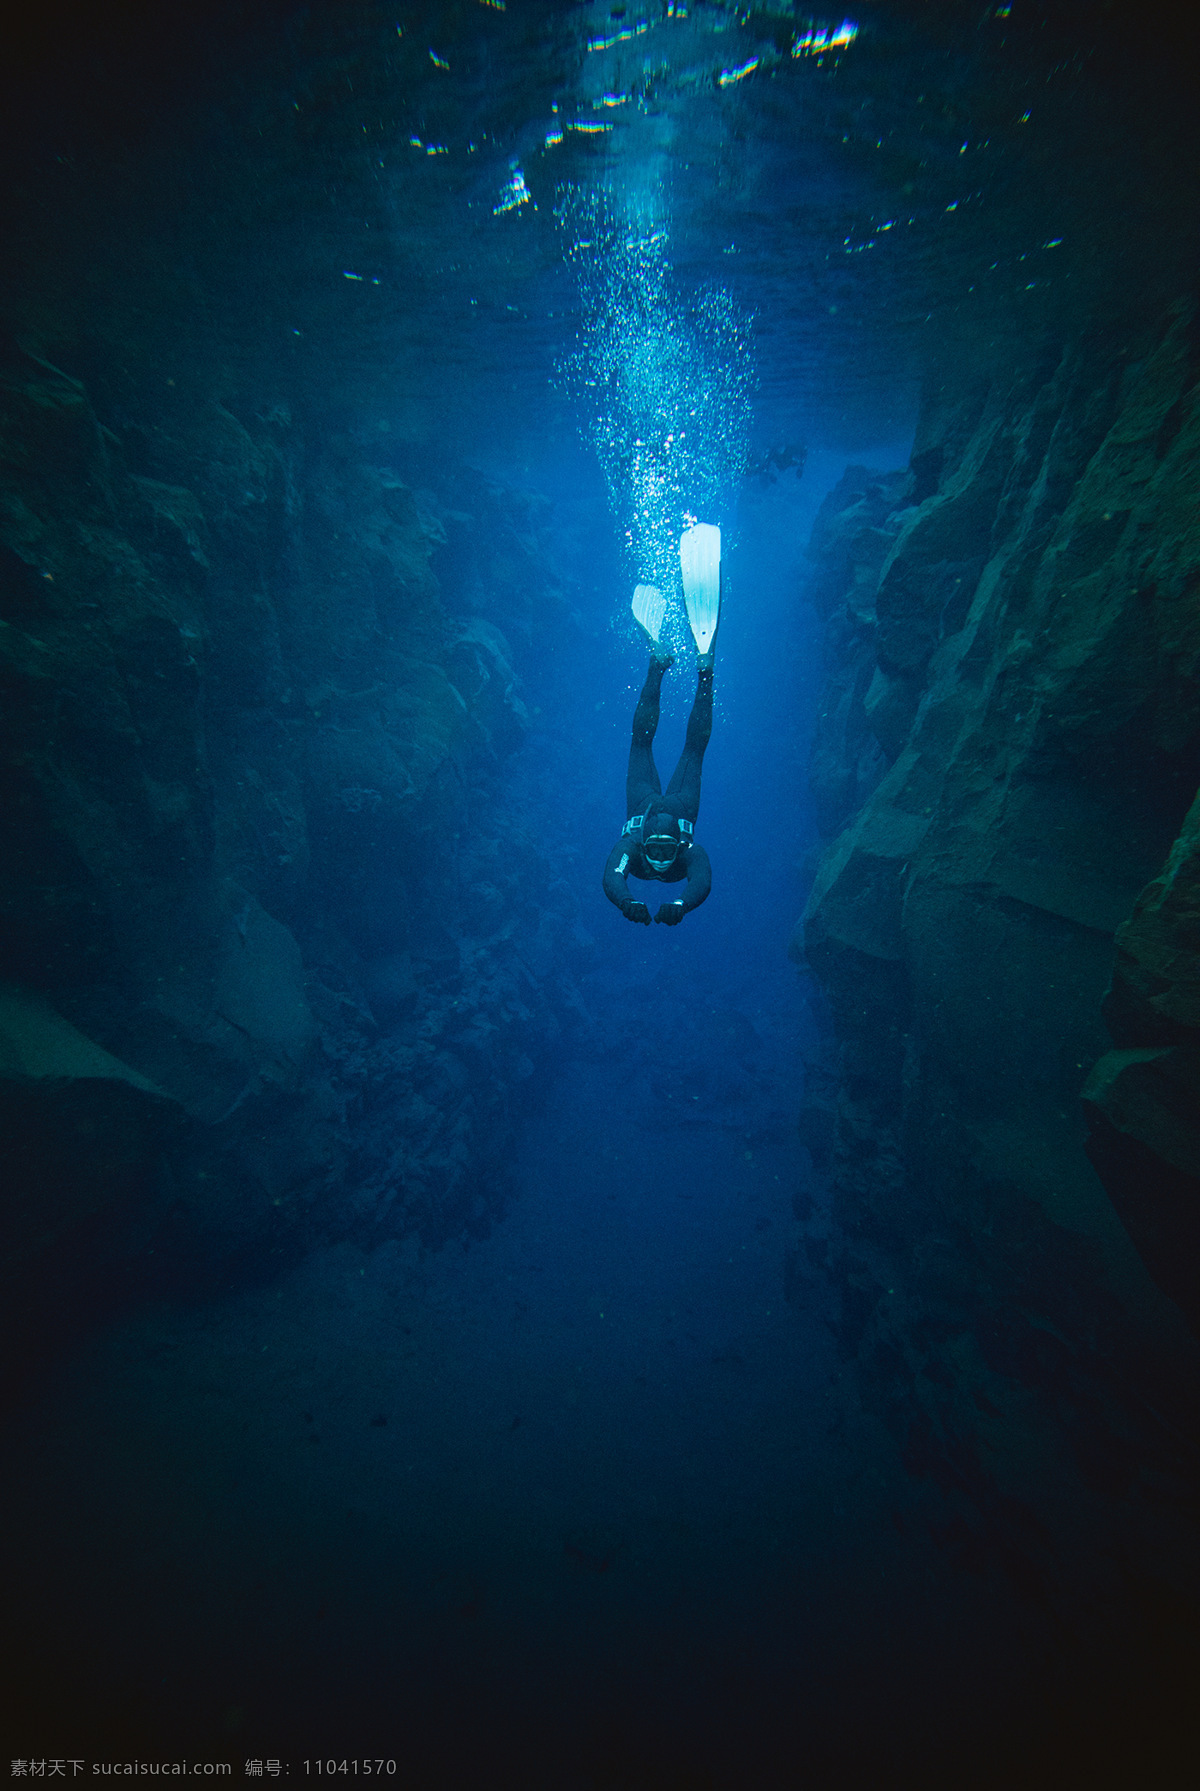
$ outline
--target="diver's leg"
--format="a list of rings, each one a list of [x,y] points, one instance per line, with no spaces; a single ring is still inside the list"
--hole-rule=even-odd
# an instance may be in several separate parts
[[[661,793],[661,784],[653,756],[653,743],[659,720],[661,683],[669,661],[652,657],[647,677],[639,698],[634,717],[626,786],[627,817],[644,811],[646,799]]]
[[[700,667],[696,694],[689,718],[683,751],[668,787],[667,794],[681,796],[684,816],[694,823],[698,816],[703,758],[711,736],[713,711],[713,668],[711,664]]]

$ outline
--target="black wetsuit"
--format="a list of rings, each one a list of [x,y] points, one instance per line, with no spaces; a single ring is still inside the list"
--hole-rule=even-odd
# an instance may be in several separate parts
[[[665,794],[653,758],[653,742],[659,720],[661,683],[667,664],[653,660],[635,711],[626,789],[627,819],[646,814],[648,809],[670,812],[679,820],[694,824],[698,816],[703,756],[711,735],[713,704],[713,671],[710,665],[699,672],[697,691],[688,723],[684,748]],[[707,898],[711,888],[711,864],[704,848],[688,841],[680,845],[673,863],[665,870],[652,870],[644,855],[639,831],[623,834],[609,854],[603,877],[604,894],[629,917],[630,906],[644,907],[628,890],[627,877],[671,883],[687,882],[686,890],[678,904],[684,914],[696,908]],[[655,918],[675,922],[681,915],[674,904],[662,906]]]

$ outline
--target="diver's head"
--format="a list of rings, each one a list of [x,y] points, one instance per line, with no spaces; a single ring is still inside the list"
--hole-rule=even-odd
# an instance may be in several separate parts
[[[677,818],[667,810],[647,811],[642,830],[642,851],[651,871],[662,872],[668,870],[675,863],[682,841],[682,835]]]

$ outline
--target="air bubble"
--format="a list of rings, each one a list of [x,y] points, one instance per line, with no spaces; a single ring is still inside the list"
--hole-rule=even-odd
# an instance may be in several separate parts
[[[724,288],[710,285],[688,296],[679,289],[670,267],[668,234],[659,193],[568,187],[560,190],[557,215],[580,286],[584,324],[579,348],[560,365],[560,375],[585,415],[584,435],[599,457],[615,521],[628,543],[631,578],[671,593],[679,589],[678,539],[690,515],[720,523],[726,519],[746,460],[754,379],[749,346],[751,322]]]

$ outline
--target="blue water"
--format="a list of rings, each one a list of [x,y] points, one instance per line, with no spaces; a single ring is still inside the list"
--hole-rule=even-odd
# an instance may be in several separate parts
[[[47,1384],[19,1420],[8,1457],[10,1523],[24,1540],[14,1594],[57,1614],[56,1676],[92,1691],[86,1718],[118,1747],[135,1741],[262,1758],[346,1753],[399,1758],[408,1784],[778,1785],[938,1756],[1027,1694],[1053,1643],[996,1576],[982,1600],[918,1521],[923,1497],[835,1347],[831,1288],[787,1266],[805,1165],[794,1133],[802,1049],[817,1037],[806,986],[784,951],[806,882],[805,729],[818,679],[812,618],[802,602],[807,527],[845,457],[819,453],[802,480],[745,497],[732,552],[718,660],[718,703],[699,829],[717,867],[713,898],[678,930],[631,928],[602,898],[598,871],[622,817],[623,759],[643,653],[603,610],[549,650],[527,696],[541,717],[508,774],[579,820],[565,864],[589,948],[577,1029],[530,1094],[506,1215],[484,1236],[426,1251],[416,1240],[318,1250],[282,1277],[193,1306],[156,1305],[110,1327]],[[692,692],[685,665],[671,673],[660,736],[667,771]],[[743,868],[753,841],[770,842],[766,861]],[[870,456],[887,467],[904,443]]]

